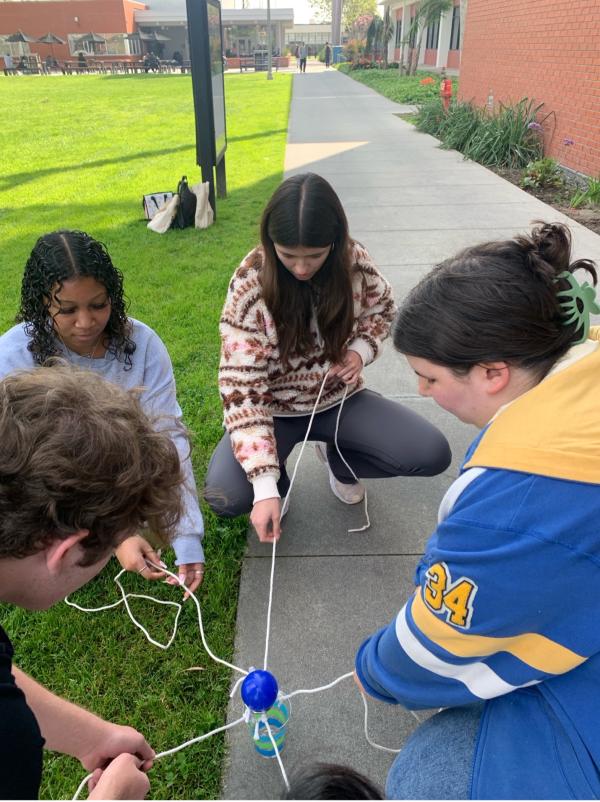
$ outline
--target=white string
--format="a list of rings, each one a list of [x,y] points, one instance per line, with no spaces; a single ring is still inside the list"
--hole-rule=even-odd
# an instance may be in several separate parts
[[[123,597],[117,602],[97,608],[85,608],[71,601],[66,597],[65,601],[68,605],[83,612],[98,612],[116,608],[119,604],[123,603],[131,620],[144,634],[149,642],[163,649],[168,649],[176,636],[182,605],[176,602],[160,600],[144,594],[126,593],[119,580],[126,569],[122,569],[114,579]],[[173,631],[167,644],[162,644],[151,637],[149,633],[134,616],[128,602],[128,598],[143,598],[160,604],[177,607]],[[158,566],[146,559],[146,564],[174,578],[179,586],[183,587],[193,600],[197,609],[199,629],[204,648],[212,659],[242,674],[235,684],[230,694],[231,698],[248,672],[214,655],[206,641],[203,625],[201,607],[196,595],[187,587],[181,579],[162,565]],[[329,374],[329,370],[324,377],[310,417],[306,432],[281,509],[286,511],[290,495],[310,432],[312,424]],[[264,670],[267,670],[274,582],[274,573],[277,541],[274,539],[272,550],[264,661]],[[245,721],[245,715],[237,720],[198,737],[189,740],[178,746],[155,755],[154,760],[167,756]],[[338,435],[341,413],[349,389],[346,385],[338,410],[334,435],[334,442],[338,455],[358,483],[359,479],[341,453],[338,442]],[[311,689],[300,689],[289,694],[281,695],[281,699],[290,699],[294,696],[302,694],[311,694],[330,689],[343,680],[353,676],[353,672],[348,672],[326,685]],[[287,790],[290,786],[281,758],[280,753],[272,733],[268,720],[264,719]],[[365,696],[361,693],[365,709],[364,729],[367,742],[376,748],[395,753],[399,752],[380,745],[370,739],[367,728],[367,704]],[[368,514],[367,493],[365,489],[365,513],[367,522],[362,528],[348,529],[349,533],[364,531],[370,527],[370,519]],[[93,775],[89,773],[80,784],[72,800],[77,800],[85,785]]]
[[[263,669],[267,671],[270,634],[272,606],[273,598],[274,578],[275,562],[277,541],[273,539],[272,549],[269,588],[269,592],[267,616]],[[290,487],[282,505],[282,509],[284,508],[292,485],[290,482]]]
[[[299,464],[303,454],[317,409],[320,400],[329,374],[329,370],[325,375],[322,381],[309,421],[305,436],[297,459],[296,460],[290,483],[281,508],[282,510],[286,509],[289,497],[294,484]],[[265,644],[264,663],[263,661],[264,670],[267,670],[270,632],[274,577],[275,560],[277,540],[273,540],[270,580]]]
[[[166,750],[156,755],[152,760],[157,760],[169,755],[173,754],[193,744],[201,741],[213,735],[231,728],[245,721],[243,716],[234,721],[215,729],[210,732],[189,740],[180,745],[168,750]]]
[[[347,396],[348,386],[346,386],[342,400],[338,411],[334,436],[334,443],[339,456],[358,484],[359,479],[342,454],[338,444],[338,432],[342,408]],[[365,531],[370,528],[370,520],[368,512],[367,491],[365,487],[364,500],[364,504],[366,520],[366,524],[359,528],[347,529],[348,533],[355,533]]]
[[[322,686],[312,689],[300,689],[290,693],[281,695],[281,700],[288,700],[297,695],[304,694],[311,694],[330,689],[343,680],[353,676],[354,672],[348,672],[327,685]]]
[[[243,716],[235,721],[222,726],[202,735],[189,740],[178,746],[160,753],[156,754],[152,760],[155,761],[179,751],[193,744],[201,741],[213,735],[231,728],[245,721]],[[73,800],[77,800],[81,792],[93,774],[89,773],[80,784],[75,794],[72,798]]]
[[[120,590],[122,598],[115,603],[97,608],[85,608],[65,598],[65,603],[70,606],[83,612],[96,612],[103,611],[114,608],[123,603],[131,620],[144,634],[149,642],[158,647],[165,650],[170,647],[176,635],[179,617],[182,609],[182,605],[176,602],[157,599],[145,594],[136,594],[132,593],[126,594],[119,578],[125,573],[126,569],[122,569],[116,576],[114,580]],[[145,599],[166,606],[173,606],[177,608],[173,631],[170,638],[166,644],[160,642],[153,639],[150,634],[140,622],[135,617],[132,612],[128,602],[128,598],[136,598]]]
[[[72,798],[73,801],[77,800],[83,789],[89,780],[92,778],[93,774],[91,773],[84,778],[78,787],[76,791],[74,796]]]
[[[299,465],[309,436],[314,418],[330,371],[327,371],[323,379],[314,405],[312,410],[307,428],[301,447],[300,452],[296,460],[288,489],[281,506],[282,511],[287,509],[292,488],[294,484]],[[275,561],[277,541],[274,540],[272,549],[267,620],[264,660],[263,664],[264,670],[267,670],[273,595]],[[338,410],[334,435],[334,443],[339,456],[358,484],[359,479],[341,453],[338,442],[338,433],[341,414],[348,392],[348,386],[346,386]],[[371,526],[368,513],[367,492],[365,488],[364,502],[365,506],[366,524],[360,528],[348,529],[349,533],[363,532]]]
[[[364,731],[367,742],[372,746],[380,750],[395,754],[399,753],[402,749],[394,749],[384,746],[380,745],[375,742],[369,737],[368,730],[368,708],[367,703],[366,696],[363,692],[359,692],[362,699],[364,706],[365,715],[364,716]]]
[[[176,602],[162,600],[143,594],[126,593],[119,579],[126,569],[122,569],[116,576],[114,580],[120,590],[122,597],[118,602],[97,608],[85,608],[71,601],[67,597],[65,601],[68,605],[84,612],[98,612],[114,608],[123,602],[131,620],[144,634],[149,642],[163,649],[168,649],[173,642],[177,633],[179,616],[183,605]],[[174,606],[178,608],[171,637],[166,645],[155,641],[144,627],[134,616],[128,603],[129,597],[149,599],[159,604]],[[215,661],[246,676],[248,672],[223,659],[216,656],[211,650],[207,643],[204,631],[200,604],[196,596],[183,582],[179,577],[163,566],[156,565],[146,558],[145,562],[150,566],[174,578],[179,586],[185,589],[196,605],[199,629],[203,645],[208,655]]]
[[[265,716],[263,720],[266,725],[267,730],[271,741],[274,748],[279,767],[281,771],[284,782],[288,791],[290,790],[290,786],[283,764],[281,759],[280,752],[276,743],[269,724],[267,716]]]

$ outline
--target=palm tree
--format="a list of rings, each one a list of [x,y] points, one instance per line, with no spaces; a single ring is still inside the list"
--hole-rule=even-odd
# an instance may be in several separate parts
[[[418,57],[421,49],[423,36],[428,26],[434,24],[440,19],[441,15],[450,11],[453,5],[453,0],[422,0],[417,7],[415,16],[412,19],[406,39],[409,43],[413,41],[414,45],[410,50],[409,54],[408,75],[416,73],[418,62]]]
[[[382,19],[378,15],[374,15],[367,29],[365,51],[366,55],[372,55],[375,59],[381,40],[381,30],[383,23]]]
[[[390,9],[388,5],[386,5],[384,13],[382,32],[383,62],[384,68],[387,68],[388,64],[388,45],[394,34],[395,28],[395,24],[390,15]]]
[[[376,60],[379,53],[381,52],[384,68],[387,68],[388,62],[388,44],[393,34],[394,28],[390,15],[389,8],[386,6],[383,20],[380,16],[374,16],[367,30],[365,53],[372,54]]]

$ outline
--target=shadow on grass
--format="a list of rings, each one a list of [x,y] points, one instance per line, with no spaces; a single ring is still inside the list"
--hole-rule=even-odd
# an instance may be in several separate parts
[[[195,143],[168,148],[142,151],[119,158],[108,158],[95,161],[69,165],[63,165],[34,171],[17,173],[0,177],[0,189],[10,189],[37,179],[58,173],[62,174],[83,169],[92,169],[114,164],[154,157],[191,150],[195,148]]]
[[[257,132],[253,134],[246,135],[234,137],[228,137],[228,143],[238,142],[256,139],[266,137],[277,134],[283,133],[287,133],[287,128],[283,128],[281,129],[277,129]]]
[[[191,72],[183,73],[178,72],[166,73],[151,73],[139,72],[137,73],[121,73],[115,74],[107,73],[96,76],[102,80],[111,80],[113,81],[126,79],[130,80],[133,78],[140,80],[155,80],[159,79],[163,80],[178,79],[184,78],[191,79]]]

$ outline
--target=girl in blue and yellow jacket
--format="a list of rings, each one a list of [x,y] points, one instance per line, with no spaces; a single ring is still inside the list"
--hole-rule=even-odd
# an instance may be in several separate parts
[[[570,232],[562,225],[539,224],[530,235],[470,248],[438,266],[412,290],[399,313],[393,339],[418,377],[419,391],[464,421],[483,428],[468,452],[461,472],[441,503],[438,525],[416,570],[416,589],[393,622],[364,641],[356,657],[356,672],[363,689],[373,697],[412,709],[446,708],[416,730],[391,769],[386,790],[389,798],[557,799],[600,798],[600,330],[589,327],[590,314],[599,312],[592,287],[578,283],[573,274],[579,268],[597,276],[592,261],[570,262]]]

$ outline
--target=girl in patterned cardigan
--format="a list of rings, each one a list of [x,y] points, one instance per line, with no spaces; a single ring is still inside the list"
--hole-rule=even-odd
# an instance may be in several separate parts
[[[230,517],[251,511],[251,520],[262,543],[280,538],[281,500],[290,485],[284,462],[295,445],[303,439],[325,375],[327,379],[309,435],[328,470],[331,489],[338,500],[351,505],[363,500],[364,488],[347,469],[334,447],[336,421],[345,389],[347,394],[340,416],[337,439],[340,450],[358,478],[375,478],[408,475],[430,476],[444,471],[452,457],[446,440],[436,428],[405,407],[365,388],[361,369],[378,357],[396,311],[390,286],[377,269],[364,247],[350,238],[344,209],[332,187],[320,176],[310,173],[291,177],[282,183],[266,206],[261,223],[261,244],[246,256],[232,277],[220,322],[222,345],[219,379],[226,431],[211,458],[204,493],[214,511]]]

